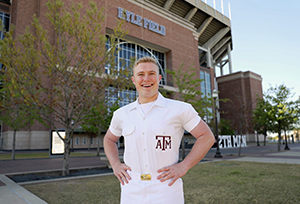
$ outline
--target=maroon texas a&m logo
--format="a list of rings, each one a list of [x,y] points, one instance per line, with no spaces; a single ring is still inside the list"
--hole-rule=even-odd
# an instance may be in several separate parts
[[[156,136],[156,149],[160,149],[164,151],[167,149],[171,149],[171,136]]]

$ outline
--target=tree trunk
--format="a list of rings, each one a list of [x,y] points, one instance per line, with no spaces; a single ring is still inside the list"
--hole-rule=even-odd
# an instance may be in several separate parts
[[[15,160],[15,151],[16,137],[16,132],[18,131],[14,130],[13,135],[12,152],[11,159],[11,160]]]
[[[285,136],[285,146],[284,150],[290,150],[290,148],[288,146],[287,139],[286,130],[284,130]]]
[[[238,155],[240,158],[241,154],[241,149],[242,139],[242,135],[240,135],[240,139],[239,150]]]
[[[281,133],[280,120],[278,123],[278,151],[280,151],[281,141]]]
[[[101,155],[100,154],[100,137],[98,134],[97,139],[97,156]]]
[[[264,128],[264,146],[266,146],[266,142],[267,132],[266,128]]]
[[[286,146],[288,143],[287,142],[288,140],[287,139],[286,130],[284,130],[285,138],[285,142]]]
[[[70,136],[69,131],[66,131],[65,140],[64,138],[65,148],[64,155],[63,166],[63,170],[62,175],[64,176],[68,176],[69,174],[69,166],[70,150],[70,138],[69,140]]]
[[[280,151],[281,139],[281,133],[279,131],[278,136],[278,151]]]

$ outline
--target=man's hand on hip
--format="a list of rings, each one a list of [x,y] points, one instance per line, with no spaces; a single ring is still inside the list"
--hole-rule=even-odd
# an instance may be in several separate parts
[[[128,175],[127,171],[131,171],[131,168],[125,164],[123,163],[119,163],[112,166],[114,175],[116,176],[122,185],[125,185],[123,184],[130,182],[128,181],[132,179],[131,178],[129,174]]]
[[[158,173],[162,173],[156,178],[159,180],[162,182],[163,182],[169,179],[172,179],[170,183],[168,184],[169,186],[173,185],[178,178],[180,178],[186,174],[188,170],[183,164],[184,163],[179,163],[166,167],[162,168],[157,171]]]

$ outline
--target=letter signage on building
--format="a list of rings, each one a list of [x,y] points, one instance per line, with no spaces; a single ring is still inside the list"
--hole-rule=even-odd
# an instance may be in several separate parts
[[[120,7],[118,7],[118,18],[126,20],[126,21],[131,23],[149,30],[164,36],[166,35],[166,30],[164,26],[157,23],[141,16],[133,13],[133,12],[126,10]]]
[[[222,148],[233,148],[241,146],[242,147],[247,147],[246,136],[244,135],[236,135],[232,136],[228,135],[221,135],[223,136],[219,136],[219,147]]]

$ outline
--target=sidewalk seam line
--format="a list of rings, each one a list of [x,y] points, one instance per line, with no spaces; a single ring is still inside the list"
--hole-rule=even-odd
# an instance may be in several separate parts
[[[18,193],[8,185],[5,185],[9,188],[22,199],[29,204],[31,204],[31,203]],[[17,185],[19,185],[18,183]]]

